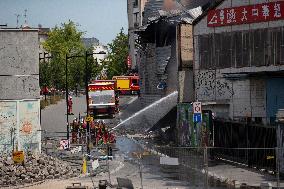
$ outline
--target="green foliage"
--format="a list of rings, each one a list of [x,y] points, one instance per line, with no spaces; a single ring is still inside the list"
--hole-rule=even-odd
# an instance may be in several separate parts
[[[43,61],[42,60],[39,64],[40,81],[40,86],[41,88],[46,86],[50,86],[50,80],[51,74],[50,76],[51,71],[51,67],[49,62]]]
[[[84,32],[79,31],[75,23],[71,21],[68,22],[63,24],[59,27],[57,26],[48,33],[48,38],[43,44],[44,49],[51,53],[53,58],[50,61],[48,66],[43,63],[40,64],[41,76],[41,85],[47,84],[48,86],[52,86],[61,89],[65,88],[65,59],[66,53],[68,56],[79,55],[84,55],[85,48],[81,39]],[[85,65],[85,61],[84,57],[73,58],[68,59],[68,82],[69,88],[73,88],[73,89],[77,86],[83,86],[84,82]]]
[[[126,74],[128,68],[127,67],[127,63],[126,63],[128,55],[128,37],[127,35],[123,33],[123,27],[120,32],[121,33],[118,33],[116,37],[112,42],[113,43],[108,44],[108,49],[109,47],[110,51],[108,58],[104,61],[103,62],[104,66],[107,70],[107,75],[109,79],[112,79],[112,77],[118,75],[122,75]]]

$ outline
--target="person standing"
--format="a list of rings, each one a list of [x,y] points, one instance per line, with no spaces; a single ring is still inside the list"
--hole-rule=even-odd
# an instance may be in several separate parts
[[[72,112],[72,108],[73,104],[72,100],[72,96],[69,96],[68,103],[68,114],[70,115],[74,115]]]

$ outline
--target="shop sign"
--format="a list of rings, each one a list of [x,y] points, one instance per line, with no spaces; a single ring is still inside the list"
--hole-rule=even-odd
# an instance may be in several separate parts
[[[278,2],[274,2],[259,4],[245,6],[235,7],[220,9],[211,10],[208,12],[207,21],[207,26],[210,27],[218,27],[231,25],[235,25],[255,23],[271,21],[279,20],[284,19],[284,1],[276,1]]]

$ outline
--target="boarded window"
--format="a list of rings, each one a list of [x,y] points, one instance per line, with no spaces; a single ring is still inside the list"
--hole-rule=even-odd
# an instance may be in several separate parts
[[[273,64],[276,65],[280,64],[280,56],[281,40],[281,30],[280,28],[276,28],[271,31],[272,39],[272,48],[271,48],[273,55]]]
[[[232,40],[231,33],[223,33],[221,36],[221,41],[220,45],[221,45],[220,49],[219,62],[218,68],[227,68],[231,67],[232,59]],[[218,45],[217,43],[216,45]]]
[[[242,35],[242,49],[243,51],[242,56],[243,62],[242,67],[246,67],[250,66],[251,63],[250,62],[251,47],[250,42],[250,33],[248,32],[243,32]]]
[[[265,64],[264,52],[265,42],[264,42],[266,35],[265,37],[265,33],[268,31],[258,30],[254,30],[256,31],[252,31],[252,35],[251,36],[253,44],[252,62],[252,66],[264,66]]]
[[[247,31],[227,32],[210,35],[199,36],[200,52],[199,56],[200,58],[200,69],[211,69],[218,68],[220,69],[232,67],[242,68],[240,67],[259,66],[284,65],[284,27],[282,28],[260,29]]]
[[[283,65],[284,65],[284,28],[281,28],[281,37],[280,52],[280,64]]]
[[[214,67],[218,66],[219,64],[220,57],[221,47],[221,34],[215,34],[214,37]]]
[[[233,65],[236,65],[236,67],[243,67],[243,37],[241,32],[235,32],[234,34],[233,32],[234,47],[233,45],[234,49],[234,52]]]
[[[199,37],[200,51],[200,68],[203,69],[207,69],[211,67],[212,57],[212,52],[213,44],[212,35],[204,35]]]

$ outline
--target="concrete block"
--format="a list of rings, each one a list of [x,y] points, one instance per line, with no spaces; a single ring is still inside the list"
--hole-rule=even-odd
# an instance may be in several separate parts
[[[38,32],[36,31],[20,32],[22,31],[0,31],[0,65],[1,63],[0,75],[22,75],[39,74],[39,55]]]
[[[11,100],[32,99],[39,99],[40,92],[39,81],[39,75],[36,75],[32,76],[12,76],[14,77],[8,76],[1,76],[0,79],[0,92],[1,90],[0,96],[0,100]]]

